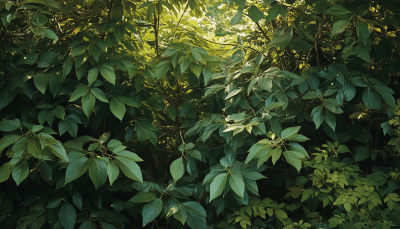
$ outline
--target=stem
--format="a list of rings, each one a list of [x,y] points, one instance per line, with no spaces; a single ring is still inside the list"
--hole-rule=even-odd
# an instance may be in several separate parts
[[[187,10],[189,5],[189,0],[186,4],[184,11],[181,16],[176,26],[172,35],[171,43],[172,43],[174,36],[178,26],[179,26],[180,23],[183,17]]]
[[[155,43],[156,55],[158,58],[159,54],[158,38],[158,21],[159,19],[157,15],[155,13],[154,15],[154,25],[155,39]]]

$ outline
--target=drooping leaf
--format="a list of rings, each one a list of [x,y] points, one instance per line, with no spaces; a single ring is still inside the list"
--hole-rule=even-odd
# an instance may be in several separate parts
[[[143,182],[142,173],[139,166],[134,162],[130,160],[128,160],[124,158],[116,157],[117,160],[116,161],[119,167],[124,174],[128,177],[134,180],[138,181]]]
[[[214,199],[221,195],[225,187],[225,186],[227,179],[227,175],[226,173],[222,173],[218,175],[217,175],[211,183],[210,186],[210,202]]]
[[[173,178],[175,183],[184,175],[185,169],[185,168],[182,156],[172,162],[170,166],[170,172]]]
[[[77,214],[75,208],[67,201],[65,201],[61,206],[59,214],[59,218],[62,225],[65,229],[74,229],[74,227],[76,223]]]
[[[162,211],[163,203],[161,198],[157,198],[151,202],[145,205],[144,205],[142,213],[143,220],[143,224],[144,226],[155,219],[161,212]]]
[[[251,19],[255,22],[257,22],[264,18],[264,15],[256,6],[252,5],[248,10],[248,14]]]
[[[94,159],[92,158],[88,160],[89,174],[90,178],[95,186],[96,190],[97,189],[103,185],[107,180],[107,165],[104,161],[99,158]]]
[[[231,188],[236,194],[242,198],[244,197],[245,184],[244,183],[242,176],[238,174],[234,173],[232,173],[229,178],[229,183]]]

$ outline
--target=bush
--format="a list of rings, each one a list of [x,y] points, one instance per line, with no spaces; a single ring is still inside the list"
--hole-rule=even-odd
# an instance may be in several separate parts
[[[400,150],[399,119],[400,115],[399,84],[399,4],[391,0],[357,1],[292,0],[255,2],[235,0],[217,8],[204,1],[164,1],[142,2],[123,0],[63,1],[44,0],[10,1],[0,0],[1,27],[0,66],[0,228],[100,228],[104,229],[137,227],[160,228],[393,228],[399,226]],[[215,14],[233,15],[230,22],[219,20],[218,34],[244,34],[244,36],[224,36],[226,43],[219,43],[206,36],[208,27],[194,20],[205,12],[212,21]]]

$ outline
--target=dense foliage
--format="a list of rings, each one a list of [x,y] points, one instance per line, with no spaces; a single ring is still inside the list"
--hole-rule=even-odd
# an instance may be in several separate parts
[[[400,7],[397,0],[267,0],[261,1],[231,0],[220,3],[203,0],[165,0],[152,1],[114,0],[0,0],[0,228],[27,228],[104,229],[145,227],[150,228],[393,228],[400,226],[400,85]]]

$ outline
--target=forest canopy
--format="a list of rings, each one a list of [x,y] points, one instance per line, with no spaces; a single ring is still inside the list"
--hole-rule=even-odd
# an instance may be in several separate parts
[[[160,0],[156,1],[120,0],[0,0],[0,228],[34,229],[47,228],[65,229],[182,228],[202,229],[221,228],[240,229],[279,228],[396,228],[400,226],[400,3],[396,0],[223,0]]]

